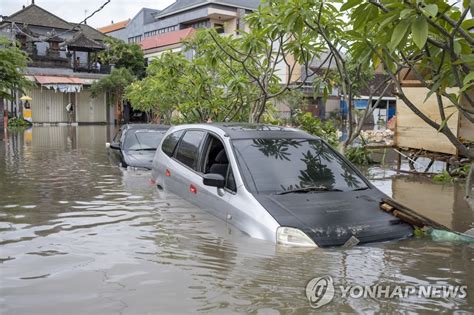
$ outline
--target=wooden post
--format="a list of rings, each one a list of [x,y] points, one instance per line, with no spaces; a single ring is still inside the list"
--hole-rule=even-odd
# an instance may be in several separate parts
[[[397,160],[397,174],[400,174],[401,164],[402,156],[401,154],[397,152],[398,155]]]

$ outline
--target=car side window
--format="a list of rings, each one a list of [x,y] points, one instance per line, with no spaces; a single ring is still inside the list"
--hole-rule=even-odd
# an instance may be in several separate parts
[[[123,130],[121,129],[119,129],[119,130],[115,136],[112,141],[114,143],[120,144],[121,143],[121,139]]]
[[[162,150],[167,156],[172,157],[179,140],[184,132],[184,130],[179,130],[181,131],[174,132],[167,136],[162,145]]]
[[[226,179],[226,183],[225,187],[231,191],[236,193],[237,189],[233,172],[231,167],[229,167]]]
[[[205,131],[191,130],[186,132],[179,144],[176,155],[176,159],[185,165],[193,169],[193,170],[197,170],[197,166],[199,157],[199,150],[202,140],[204,139]]]

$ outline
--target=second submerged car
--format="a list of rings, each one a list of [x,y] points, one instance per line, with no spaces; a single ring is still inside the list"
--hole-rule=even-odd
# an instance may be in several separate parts
[[[126,168],[129,167],[151,169],[151,164],[157,148],[164,135],[170,126],[149,124],[128,124],[123,126],[122,126],[115,136],[113,140],[109,145],[113,157],[121,166]]]

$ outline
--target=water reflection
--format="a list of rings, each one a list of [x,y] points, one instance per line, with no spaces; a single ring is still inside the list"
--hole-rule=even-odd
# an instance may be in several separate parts
[[[30,132],[9,134],[8,142],[0,142],[0,262],[0,310],[1,314],[101,313],[244,313],[307,313],[312,311],[304,293],[305,284],[315,276],[332,275],[336,284],[384,284],[421,285],[430,283],[473,284],[473,246],[461,244],[434,243],[425,239],[417,239],[344,249],[295,250],[276,247],[272,244],[250,238],[176,196],[157,192],[148,182],[149,173],[124,171],[111,164],[104,144],[113,132],[106,126],[74,127],[34,127]],[[415,298],[400,300],[349,299],[339,296],[322,310],[326,312],[399,312],[474,311],[474,290],[469,287],[468,300]],[[464,227],[463,222],[472,222],[472,214],[459,209],[455,187],[434,190],[426,189],[425,202],[446,195],[446,209],[455,209],[446,218],[453,226]],[[396,179],[393,184],[395,198],[407,198],[414,189],[418,196],[428,185]],[[445,214],[439,207],[439,214],[441,220]]]

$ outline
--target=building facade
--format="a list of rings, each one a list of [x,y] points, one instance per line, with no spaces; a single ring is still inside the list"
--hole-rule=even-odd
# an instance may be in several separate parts
[[[147,59],[157,58],[163,51],[170,50],[177,52],[182,50],[182,40],[199,28],[215,28],[220,34],[238,34],[240,30],[245,30],[244,16],[257,9],[260,4],[260,0],[178,0],[161,11],[147,8],[140,10],[124,27],[124,22],[115,23],[98,29],[105,34],[122,40],[129,43],[137,43],[141,45]]]
[[[110,73],[110,69],[99,64],[98,53],[106,48],[103,42],[106,36],[88,25],[70,23],[38,6],[34,3],[3,19],[0,25],[0,35],[17,41],[22,49],[27,53],[30,59],[28,66],[24,71],[25,77],[35,83],[35,87],[26,92],[31,99],[28,104],[19,100],[23,95],[13,90],[16,99],[6,105],[11,115],[20,115],[27,112],[31,114],[32,123],[105,123],[110,122],[105,93],[92,99],[90,89],[93,82],[100,79]]]

